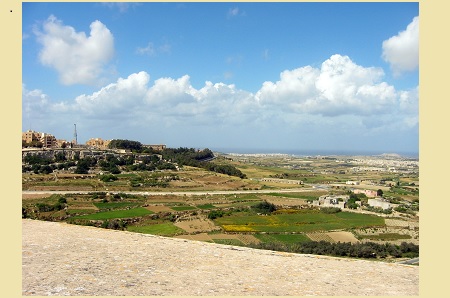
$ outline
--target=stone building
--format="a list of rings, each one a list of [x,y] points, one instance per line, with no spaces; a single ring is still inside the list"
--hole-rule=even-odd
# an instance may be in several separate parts
[[[377,191],[375,190],[359,189],[355,189],[354,188],[353,193],[358,194],[362,193],[366,195],[368,197],[377,197]]]
[[[104,140],[100,138],[92,138],[86,142],[86,145],[89,147],[97,149],[104,150],[108,149],[108,146],[111,141],[109,140]]]
[[[313,206],[328,207],[337,207],[342,209],[346,208],[349,197],[348,195],[331,195],[333,196],[327,195],[322,195],[324,196],[320,196],[318,200],[314,200],[312,203]]]
[[[41,133],[29,130],[25,132],[22,132],[22,141],[25,141],[26,143],[30,143],[34,141],[40,141]]]
[[[57,147],[57,142],[56,137],[52,135],[47,133],[36,132],[36,131],[29,130],[25,132],[22,132],[22,139],[25,143],[40,142],[44,148],[53,148]]]
[[[141,145],[145,148],[149,148],[156,151],[161,151],[165,149],[166,149],[166,145],[162,144],[155,144],[151,145]]]
[[[373,199],[368,199],[368,202],[369,206],[382,208],[383,210],[388,209],[392,207],[390,203],[386,200],[382,198],[375,198]]]

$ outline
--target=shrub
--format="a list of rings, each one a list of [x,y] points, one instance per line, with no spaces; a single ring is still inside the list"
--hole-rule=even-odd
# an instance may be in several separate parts
[[[118,180],[118,179],[115,175],[111,174],[105,174],[100,177],[100,180],[104,182],[110,182]]]
[[[264,201],[252,206],[251,207],[251,208],[260,213],[267,214],[274,212],[277,209],[275,205],[266,201]]]
[[[212,220],[218,218],[218,217],[222,217],[224,214],[224,212],[220,210],[212,210],[212,211],[208,213],[208,218]]]
[[[338,207],[324,207],[320,209],[322,213],[328,214],[332,214],[341,212],[341,209]]]
[[[102,222],[101,226],[102,228],[118,230],[125,230],[127,226],[127,223],[125,222],[126,221],[113,219],[114,220],[106,220]]]
[[[53,209],[51,205],[43,203],[39,203],[37,204],[36,205],[37,209],[41,212],[45,212],[52,211]]]

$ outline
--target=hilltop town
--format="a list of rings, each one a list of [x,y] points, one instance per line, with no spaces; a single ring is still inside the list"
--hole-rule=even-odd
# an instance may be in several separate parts
[[[38,132],[31,130],[22,133],[22,148],[38,149],[43,148],[48,149],[69,148],[90,149],[105,150],[109,149],[109,145],[111,142],[111,140],[104,140],[101,138],[92,138],[87,141],[83,144],[78,143],[76,129],[75,127],[74,139],[72,141],[68,141],[64,139],[58,139],[53,135],[49,133],[42,132]],[[162,150],[166,148],[166,145],[160,144],[156,145],[143,145],[143,147],[148,148],[155,150]]]

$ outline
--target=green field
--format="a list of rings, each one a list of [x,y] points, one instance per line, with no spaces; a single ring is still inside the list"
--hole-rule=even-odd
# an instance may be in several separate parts
[[[313,213],[287,214],[271,215],[267,216],[249,215],[248,216],[236,215],[218,218],[214,221],[219,225],[223,227],[226,232],[273,232],[277,233],[290,232],[303,232],[326,231],[338,229],[358,228],[376,226],[384,226],[384,219],[378,216],[345,212],[340,212],[335,214]]]
[[[93,203],[97,208],[101,210],[104,209],[120,209],[128,207],[137,207],[138,205],[137,203],[127,202],[104,202],[106,203],[100,202],[102,203]]]
[[[92,209],[70,209],[66,210],[66,213],[69,214],[89,214],[96,213],[96,210]]]
[[[73,219],[77,219],[98,220],[104,220],[121,218],[125,218],[138,217],[150,214],[154,213],[153,212],[147,209],[140,207],[139,208],[135,208],[128,210],[120,210],[112,211],[100,212],[92,214],[80,216],[73,217]]]
[[[202,205],[197,205],[196,207],[200,209],[210,209],[215,208],[217,207],[211,204],[204,204]]]
[[[142,226],[129,226],[127,229],[128,231],[141,233],[165,236],[173,236],[173,235],[182,233],[185,231],[170,223],[160,223],[162,224],[157,224]]]

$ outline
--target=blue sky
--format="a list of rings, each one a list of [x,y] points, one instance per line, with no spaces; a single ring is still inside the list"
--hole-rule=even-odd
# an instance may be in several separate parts
[[[105,139],[124,138],[147,143],[166,143],[169,147],[224,148],[261,151],[310,151],[314,150],[374,152],[418,152],[418,102],[419,84],[418,51],[419,3],[228,3],[23,3],[22,32],[23,77],[22,128],[50,133],[61,139],[72,140],[73,124],[77,124],[79,143],[98,137]]]

